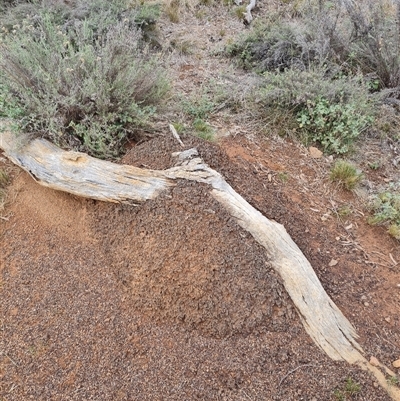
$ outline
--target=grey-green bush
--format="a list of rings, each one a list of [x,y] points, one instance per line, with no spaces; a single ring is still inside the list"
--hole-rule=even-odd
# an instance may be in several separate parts
[[[19,120],[21,128],[33,133],[42,135],[60,146],[81,150],[102,158],[116,157],[121,154],[125,141],[135,136],[138,128],[143,126],[155,111],[155,106],[166,92],[168,87],[161,61],[152,55],[142,40],[142,33],[133,22],[136,11],[128,12],[121,1],[110,4],[97,0],[87,3],[82,13],[78,9],[70,10],[70,15],[84,13],[85,18],[64,19],[64,15],[53,9],[38,9],[36,15],[29,14],[3,38],[0,47],[0,91],[12,93],[23,116]],[[10,98],[0,95],[0,99]]]
[[[238,57],[244,67],[255,68],[259,71],[272,71],[277,69],[281,72],[288,68],[306,69],[312,65],[337,66],[344,74],[362,72],[371,82],[371,89],[394,88],[386,94],[400,99],[400,3],[392,0],[366,0],[362,1],[344,0],[337,2],[318,0],[320,1],[299,2],[294,13],[286,12],[271,16],[257,24],[237,42],[228,47],[227,51],[230,55]]]
[[[400,3],[389,0],[385,0],[358,2],[347,0],[343,1],[347,13],[347,17],[352,25],[352,30],[349,45],[349,63],[358,68],[365,74],[370,74],[377,78],[380,88],[397,88],[396,98],[400,96],[400,90],[396,87],[400,86]]]
[[[267,19],[254,23],[249,32],[242,36],[239,40],[228,47],[227,54],[237,57],[245,68],[254,68],[260,72],[279,70],[281,72],[288,68],[295,67],[304,71],[312,65],[324,65],[336,63],[343,57],[342,53],[345,46],[342,42],[344,39],[341,31],[337,29],[337,20],[336,15],[339,11],[333,10],[328,4],[320,9],[308,2],[308,6],[303,8],[300,16],[293,17],[279,14],[269,16]]]

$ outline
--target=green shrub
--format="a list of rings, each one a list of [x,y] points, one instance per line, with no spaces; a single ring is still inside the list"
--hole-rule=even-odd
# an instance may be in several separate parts
[[[62,147],[74,148],[102,158],[116,157],[120,154],[127,139],[135,136],[138,128],[144,125],[155,111],[155,106],[167,90],[165,75],[158,59],[152,56],[143,43],[140,30],[133,23],[136,11],[130,14],[122,8],[123,2],[105,3],[97,0],[88,3],[84,19],[74,18],[65,22],[57,11],[39,9],[34,18],[28,15],[13,32],[5,36],[0,46],[0,88],[7,88],[2,93],[12,93],[17,102],[16,108],[22,110],[24,116],[20,120],[21,129],[44,136]],[[118,22],[118,14],[127,13],[125,18]],[[7,102],[9,98],[0,95]],[[71,14],[78,13],[76,8]]]
[[[152,3],[141,2],[141,3],[135,6],[131,7],[135,14],[134,19],[134,24],[141,30],[144,39],[154,47],[162,48],[158,38],[158,33],[156,27],[156,23],[161,14],[161,5],[157,3],[150,4]]]
[[[214,136],[214,132],[207,120],[216,107],[216,103],[214,103],[214,97],[215,93],[210,93],[211,91],[208,87],[203,87],[200,93],[190,97],[189,99],[183,98],[181,101],[183,111],[189,116],[192,121],[192,127],[196,135],[207,140],[213,140]]]
[[[17,100],[13,97],[9,90],[9,88],[0,82],[0,117],[4,117],[14,119],[21,117],[23,113],[23,111],[20,107]]]
[[[193,122],[192,125],[195,131],[195,134],[201,138],[206,140],[211,141],[214,139],[214,131],[210,125],[206,122],[200,118],[196,118]]]
[[[368,92],[368,88],[361,76],[346,76],[326,72],[324,68],[315,68],[304,71],[293,69],[288,69],[281,73],[265,72],[263,84],[259,92],[260,102],[267,107],[279,107],[288,109],[295,114],[301,134],[305,134],[308,141],[315,141],[320,143],[326,152],[342,154],[347,152],[354,141],[373,121],[375,100]]]
[[[353,380],[353,379],[349,377],[346,380],[345,390],[347,394],[351,396],[355,395],[359,393],[361,389],[361,385]]]
[[[208,93],[211,91],[207,87],[203,87],[197,94],[188,98],[182,98],[181,102],[183,111],[190,116],[194,118],[201,119],[206,119],[212,113],[216,106],[212,98],[212,94]]]
[[[338,389],[335,390],[333,394],[337,401],[345,401],[351,398],[351,399],[359,393],[360,393],[361,389],[361,385],[353,380],[352,378],[348,377],[345,384],[343,389],[342,390]]]
[[[299,127],[305,130],[311,140],[319,142],[323,147],[325,152],[341,154],[348,152],[350,147],[354,141],[367,126],[373,121],[371,116],[365,115],[359,113],[357,104],[340,101],[337,103],[330,103],[325,97],[319,97],[312,101],[307,101],[307,107],[298,112],[298,117]]]
[[[142,4],[136,7],[137,12],[134,18],[134,20],[137,26],[142,28],[145,26],[154,25],[157,21],[161,14],[161,4],[147,4],[143,2]]]
[[[395,191],[385,191],[374,197],[371,206],[374,215],[367,220],[371,225],[382,224],[388,225],[388,230],[389,234],[396,238],[400,240],[400,193]]]
[[[341,185],[348,190],[351,190],[355,188],[357,184],[361,181],[362,175],[353,164],[343,160],[338,160],[333,167],[330,174],[330,180],[337,182]]]

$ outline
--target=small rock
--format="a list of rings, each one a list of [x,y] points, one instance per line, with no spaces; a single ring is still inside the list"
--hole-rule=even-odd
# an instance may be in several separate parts
[[[311,157],[315,159],[318,159],[322,157],[323,156],[323,152],[321,152],[318,148],[314,147],[309,147],[309,152]]]
[[[331,219],[331,214],[329,210],[328,212],[324,214],[321,218],[322,221],[327,221],[330,217]]]
[[[366,301],[367,300],[367,296],[366,295],[362,295],[361,298],[362,301]]]
[[[332,267],[337,265],[338,263],[338,261],[334,259],[333,259],[329,262],[329,266]]]
[[[380,364],[376,357],[372,356],[371,355],[370,361],[369,361],[372,366],[379,367],[380,365]]]
[[[386,322],[390,323],[391,320],[390,317],[386,317],[385,320]]]
[[[379,388],[377,387],[379,386],[377,382],[374,382],[373,385],[375,388]]]
[[[400,359],[397,360],[392,363],[392,365],[396,368],[400,368]]]
[[[368,302],[364,302],[364,306],[368,307],[369,305],[369,303]]]

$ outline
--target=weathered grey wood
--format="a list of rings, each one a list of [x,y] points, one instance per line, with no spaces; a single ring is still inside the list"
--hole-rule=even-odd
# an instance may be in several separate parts
[[[286,289],[295,305],[305,328],[314,341],[334,360],[353,361],[359,357],[361,349],[356,340],[357,335],[353,327],[325,292],[311,265],[280,223],[268,219],[252,206],[236,192],[232,188],[221,175],[202,163],[201,159],[197,158],[164,172],[170,178],[178,177],[196,181],[206,182],[213,187],[211,193],[216,200],[220,202],[241,227],[252,234],[256,241],[267,249],[272,265],[282,278]]]
[[[184,146],[184,145],[180,138],[178,133],[177,132],[177,131],[173,125],[171,124],[169,124],[169,127],[171,132],[174,137],[183,148]]]
[[[251,12],[255,7],[256,5],[256,0],[250,0],[249,4],[246,7],[246,12],[244,16],[244,20],[245,20],[247,24],[250,24],[253,19]]]
[[[243,16],[245,23],[250,24],[253,19],[251,12],[255,7],[256,5],[256,0],[250,0],[248,5],[246,7],[246,12],[243,13]],[[243,1],[244,0],[234,0],[236,5],[241,5]]]
[[[196,150],[192,149],[174,154],[177,158],[179,165],[163,171],[148,170],[97,160],[83,153],[63,151],[45,140],[38,139],[18,145],[14,135],[4,132],[0,136],[0,147],[13,162],[29,172],[36,181],[45,186],[90,198],[115,202],[143,202],[149,199],[153,199],[176,184],[176,179],[184,179],[209,184],[212,195],[230,214],[241,227],[251,233],[255,240],[267,250],[271,265],[281,276],[285,287],[295,306],[306,330],[317,345],[333,359],[356,363],[373,373],[379,382],[388,392],[394,400],[400,400],[400,392],[396,387],[387,385],[384,375],[377,369],[369,364],[363,356],[361,347],[356,341],[357,335],[353,327],[326,293],[309,262],[288,234],[282,225],[268,219],[253,207],[232,188],[219,173],[209,167],[199,158]]]
[[[172,180],[166,178],[162,172],[137,168],[132,166],[122,165],[96,159],[80,152],[64,151],[44,139],[36,139],[24,145],[10,133],[4,132],[0,135],[0,146],[4,151],[7,157],[26,171],[39,183],[45,186],[77,195],[98,200],[114,202],[143,202],[156,197],[163,191],[175,184]]]

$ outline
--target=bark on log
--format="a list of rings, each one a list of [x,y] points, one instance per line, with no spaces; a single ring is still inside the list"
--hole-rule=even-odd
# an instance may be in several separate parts
[[[388,392],[394,400],[400,401],[400,391],[393,386],[389,386],[380,370],[369,364],[362,354],[362,349],[356,340],[357,335],[353,327],[326,293],[312,267],[308,261],[280,223],[269,220],[253,207],[230,186],[219,173],[207,166],[197,155],[197,151],[193,149],[176,153],[179,165],[163,171],[145,170],[131,166],[121,165],[95,159],[83,153],[63,151],[45,140],[38,139],[18,145],[15,136],[4,131],[0,135],[0,148],[4,150],[6,156],[29,173],[37,182],[48,187],[81,196],[110,202],[134,202],[139,203],[155,198],[162,192],[175,185],[178,178],[209,184],[213,198],[220,202],[241,227],[251,233],[255,240],[267,250],[272,266],[282,278],[285,287],[295,306],[307,332],[318,346],[334,360],[342,360],[360,365],[363,369],[371,371],[379,382]]]

